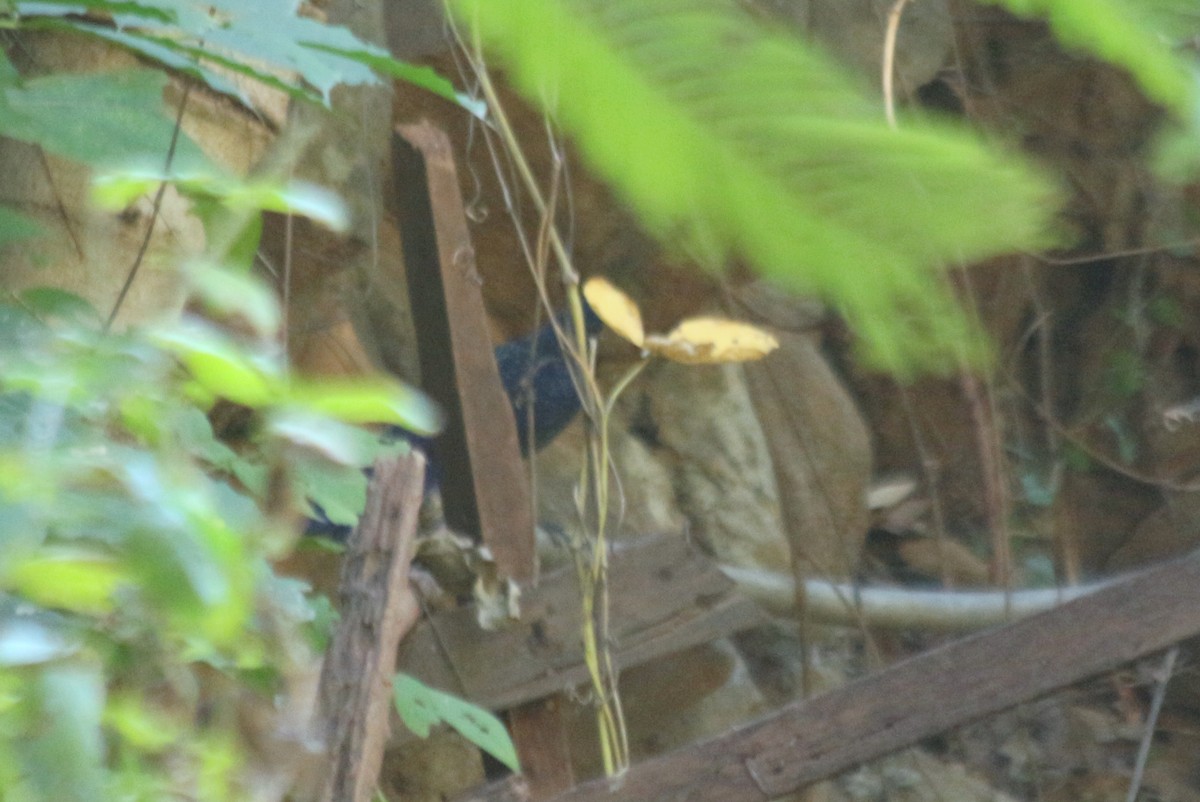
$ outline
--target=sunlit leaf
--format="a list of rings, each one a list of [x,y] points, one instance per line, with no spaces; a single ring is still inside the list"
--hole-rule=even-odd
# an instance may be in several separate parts
[[[325,379],[312,378],[294,381],[287,391],[287,400],[292,403],[349,423],[388,423],[400,426],[415,434],[433,435],[441,428],[442,415],[435,403],[421,392],[391,379],[377,377],[369,379],[351,380],[335,378]]]
[[[186,194],[215,199],[233,209],[288,213],[307,217],[336,231],[345,231],[349,220],[347,207],[336,194],[311,183],[300,181],[281,183],[264,180],[255,182],[236,179],[210,170],[174,170],[166,172],[151,166],[131,165],[123,169],[98,175],[93,180],[93,197],[101,207],[120,210],[137,198],[155,189],[163,181],[169,182]]]
[[[515,748],[504,725],[489,711],[432,688],[407,674],[397,674],[393,680],[395,706],[405,724],[415,735],[427,738],[433,725],[444,722],[513,771],[519,773],[520,767]]]
[[[684,320],[667,335],[653,335],[646,338],[645,345],[648,350],[677,362],[688,364],[715,364],[759,360],[779,347],[779,343],[773,335],[753,325],[715,317],[698,317]]]
[[[267,211],[299,215],[323,224],[337,232],[347,231],[349,224],[349,212],[346,205],[337,194],[317,185],[301,181],[291,181],[283,185],[265,184],[243,184],[237,192],[227,193],[227,202],[235,208],[239,206]]]
[[[208,391],[216,395],[247,406],[258,407],[280,398],[282,384],[277,365],[266,359],[253,357],[216,329],[195,321],[183,321],[174,326],[157,330],[152,335],[155,342],[179,358],[197,381]]]
[[[11,565],[5,572],[3,580],[7,586],[24,597],[45,607],[104,616],[112,610],[114,590],[123,582],[130,578],[114,558],[78,550],[52,550],[44,549]]]
[[[610,328],[620,336],[640,348],[644,345],[645,335],[640,310],[633,300],[603,277],[593,277],[586,281],[583,288],[583,294],[597,316]]]
[[[146,705],[145,701],[135,696],[126,695],[110,701],[105,710],[104,717],[105,724],[113,729],[119,736],[138,748],[152,752],[156,752],[165,748],[185,734],[179,722]]]

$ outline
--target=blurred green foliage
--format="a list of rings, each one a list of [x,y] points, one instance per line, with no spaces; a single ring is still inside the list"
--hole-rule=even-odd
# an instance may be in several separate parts
[[[235,755],[237,733],[225,724],[237,699],[207,698],[203,674],[207,669],[269,677],[267,693],[290,671],[288,656],[307,648],[301,633],[310,615],[304,604],[280,606],[278,598],[301,597],[304,589],[274,575],[267,559],[286,548],[291,535],[262,508],[269,463],[262,448],[284,448],[283,443],[264,443],[258,454],[241,456],[215,438],[203,411],[187,396],[188,377],[167,353],[137,334],[102,334],[98,317],[80,301],[61,294],[25,293],[0,305],[0,647],[0,738],[0,783],[5,799],[161,799],[171,787],[197,788],[197,778],[214,744]],[[239,798],[232,771],[219,780],[212,799]],[[211,726],[201,723],[200,705],[215,705]]]
[[[218,92],[231,95],[250,108],[254,103],[229,76],[230,72],[282,90],[297,98],[329,105],[331,91],[338,86],[377,83],[380,75],[406,80],[464,107],[473,114],[482,115],[483,107],[455,90],[449,81],[428,69],[395,60],[381,47],[361,40],[343,27],[324,24],[301,13],[297,0],[104,0],[19,0],[0,5],[0,15],[7,15],[8,26],[29,30],[66,30],[110,41],[140,54],[155,62],[198,78]]]
[[[309,722],[293,689],[308,679],[335,617],[327,599],[313,597],[304,583],[275,574],[272,561],[291,552],[316,504],[336,522],[353,526],[364,505],[367,481],[362,469],[387,449],[364,424],[392,424],[429,435],[440,427],[439,411],[422,395],[390,379],[322,380],[293,376],[282,353],[282,315],[273,290],[249,273],[264,210],[303,215],[336,229],[346,224],[342,201],[322,189],[294,182],[234,179],[214,168],[186,137],[180,137],[162,104],[166,72],[151,68],[105,73],[21,76],[0,50],[0,133],[92,167],[97,203],[118,209],[168,182],[190,201],[210,233],[237,219],[239,242],[177,266],[190,288],[190,307],[204,312],[123,333],[107,330],[107,313],[64,291],[46,286],[0,296],[0,798],[6,801],[282,799],[306,751],[296,742]],[[4,4],[0,24],[20,30],[53,28],[110,39],[240,97],[212,62],[322,103],[336,84],[379,80],[367,65],[393,77],[410,69],[344,31],[296,15],[296,4],[281,0],[252,4],[151,0],[144,2],[49,2]],[[242,405],[250,422],[231,443],[214,432],[209,415],[217,403]],[[0,243],[37,235],[36,225],[16,212],[0,208]],[[446,93],[450,84],[422,73],[426,87]]]
[[[0,797],[7,801],[277,798],[287,785],[249,769],[263,743],[245,721],[249,710],[268,720],[286,706],[290,685],[324,643],[332,611],[300,583],[275,575],[270,562],[294,546],[298,519],[318,503],[334,522],[352,523],[361,509],[367,483],[361,471],[382,449],[361,422],[394,423],[419,433],[437,430],[437,413],[421,396],[393,382],[319,382],[291,376],[278,344],[282,316],[272,293],[245,272],[261,228],[250,223],[230,248],[180,268],[205,314],[123,334],[106,331],[103,315],[62,290],[37,289],[0,298]],[[944,358],[978,355],[973,332],[934,271],[947,264],[1044,244],[1056,193],[1020,159],[987,146],[959,127],[912,118],[889,130],[877,105],[817,50],[753,21],[728,0],[529,0],[500,4],[459,0],[454,4],[530,96],[553,108],[589,158],[658,234],[714,266],[738,254],[785,287],[820,293],[848,315],[873,359],[898,371],[958,364]],[[433,72],[396,61],[348,32],[299,15],[294,0],[49,0],[0,3],[0,28],[72,32],[111,41],[250,104],[227,70],[323,105],[336,85],[374,82],[378,73],[414,82],[482,117],[486,111]],[[306,214],[335,227],[345,221],[338,200],[305,185],[228,179],[184,137],[163,167],[175,130],[162,106],[163,70],[24,76],[0,56],[0,133],[97,168],[96,199],[119,206],[167,181],[188,196],[207,225],[227,213],[258,217],[264,209]],[[1194,8],[1180,0],[1155,0],[1151,13],[1130,0],[1003,2],[1018,13],[1045,16],[1065,40],[1123,65],[1194,134],[1194,66],[1162,47],[1162,19],[1196,22]],[[396,683],[397,704],[418,731],[440,718],[463,728],[514,766],[515,754],[492,719],[403,677]],[[220,400],[249,407],[253,424],[239,443],[214,434],[208,412]],[[0,244],[17,242],[35,232],[30,219],[0,207]]]
[[[868,360],[893,371],[948,370],[983,356],[982,342],[938,272],[944,267],[1008,251],[1046,247],[1057,200],[1053,186],[1018,155],[989,146],[965,127],[917,116],[902,116],[896,130],[886,125],[882,105],[815,45],[764,24],[731,0],[518,0],[508,3],[455,0],[450,5],[530,99],[543,105],[575,140],[592,167],[608,179],[660,240],[717,269],[741,258],[779,286],[827,299],[848,319]]]
[[[882,105],[814,44],[762,23],[733,0],[450,0],[471,37],[506,68],[513,82],[573,136],[592,167],[608,179],[660,239],[719,269],[740,258],[779,286],[823,297],[848,319],[868,359],[892,371],[949,370],[982,356],[981,340],[937,271],[1005,252],[1049,246],[1059,198],[1053,186],[1018,155],[984,141],[966,126],[903,113],[895,130],[886,126]],[[1166,152],[1177,170],[1189,156],[1200,166],[1195,61],[1185,50],[1200,25],[1200,7],[1192,0],[988,0],[1023,15],[1044,18],[1066,45],[1087,50],[1130,71],[1149,95],[1172,111],[1180,136]]]
[[[376,418],[428,432],[436,428],[436,414],[423,398],[399,385],[293,382],[270,352],[276,337],[236,336],[212,323],[189,318],[148,332],[104,333],[99,316],[81,300],[60,291],[38,290],[18,294],[0,305],[0,740],[0,786],[6,799],[161,798],[171,786],[205,799],[246,798],[237,767],[250,749],[233,723],[250,695],[268,711],[292,674],[310,667],[319,609],[310,606],[303,585],[275,574],[269,561],[293,547],[308,499],[352,524],[364,505],[366,480],[361,470],[383,449],[371,433],[337,419],[359,420],[364,407]],[[256,426],[236,451],[213,434],[205,409],[220,396],[255,406]],[[221,674],[238,692],[212,695],[211,673]],[[296,500],[275,510],[273,497]]]

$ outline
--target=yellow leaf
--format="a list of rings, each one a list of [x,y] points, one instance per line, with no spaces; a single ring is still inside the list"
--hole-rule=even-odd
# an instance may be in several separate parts
[[[585,298],[599,318],[610,328],[619,335],[640,348],[644,347],[645,335],[640,311],[634,301],[606,279],[601,277],[593,277],[584,282],[583,293]]]
[[[653,335],[645,339],[645,347],[655,353],[677,362],[688,364],[710,364],[752,361],[762,358],[778,347],[779,343],[773,335],[753,325],[715,317],[698,317],[684,320],[665,336]]]

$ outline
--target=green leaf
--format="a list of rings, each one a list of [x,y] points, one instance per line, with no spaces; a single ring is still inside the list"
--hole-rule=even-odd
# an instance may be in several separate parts
[[[365,507],[368,481],[360,467],[333,464],[323,458],[301,455],[291,460],[289,466],[296,496],[304,499],[310,504],[320,508],[320,513],[311,507],[308,511],[309,518],[319,519],[321,514],[332,523],[341,526],[355,526]]]
[[[251,5],[239,0],[212,0],[203,4],[215,7],[219,12],[210,16],[220,21],[203,32],[205,47],[232,54],[240,54],[285,70],[294,70],[328,102],[330,93],[335,86],[378,83],[378,79],[369,68],[338,53],[346,51],[363,51],[386,55],[382,49],[364,43],[343,27],[327,25],[295,13],[297,5],[293,0],[259,0]]]
[[[280,368],[277,364],[261,356],[253,355],[215,328],[194,320],[183,320],[171,327],[158,329],[151,334],[152,340],[165,350],[176,355],[204,389],[216,395],[246,406],[259,407],[280,399],[282,384]]]
[[[1103,421],[1104,426],[1112,432],[1117,443],[1118,454],[1122,462],[1126,464],[1133,464],[1137,457],[1139,448],[1136,437],[1127,425],[1117,415],[1106,415]]]
[[[353,380],[336,378],[295,380],[287,392],[287,400],[294,404],[348,423],[388,423],[401,426],[415,434],[430,436],[437,433],[442,426],[442,415],[434,402],[419,391],[388,378],[380,376]]]
[[[259,567],[246,553],[245,538],[232,531],[214,508],[210,484],[202,474],[190,471],[182,477],[169,474],[150,455],[137,452],[122,454],[119,465],[127,489],[149,521],[132,529],[126,539],[124,553],[127,563],[138,573],[138,591],[169,621],[176,634],[187,638],[192,660],[217,654],[222,647],[235,647],[240,654],[256,648],[246,628],[252,614],[253,578]]]
[[[104,722],[116,732],[121,738],[146,751],[157,752],[164,749],[176,740],[186,735],[186,731],[179,722],[146,705],[144,700],[132,695],[126,695],[108,702],[104,714]]]
[[[41,233],[41,226],[33,219],[7,206],[0,205],[0,249],[12,243],[35,237]]]
[[[39,25],[38,15],[44,15],[41,25],[72,26],[88,34],[109,39],[177,69],[183,69],[202,78],[215,89],[248,100],[226,80],[211,70],[205,62],[215,63],[302,98],[329,103],[329,94],[337,85],[379,82],[375,74],[360,61],[340,54],[360,52],[386,58],[386,52],[362,42],[344,28],[327,25],[297,14],[298,3],[293,0],[257,0],[253,3],[228,0],[159,0],[137,3],[91,2],[81,3],[20,3],[25,28]],[[118,29],[110,31],[67,14],[77,14],[86,7],[110,13]]]
[[[194,194],[191,198],[193,205],[192,211],[201,220],[209,248],[209,258],[214,262],[236,272],[250,273],[253,269],[259,254],[265,217],[259,209],[231,209],[218,199]]]
[[[0,50],[0,86],[10,86],[18,84],[20,80],[19,74],[8,58],[6,53]]]
[[[286,213],[305,216],[336,231],[344,231],[350,222],[347,207],[335,193],[308,182],[292,181],[282,184],[267,180],[254,181],[221,175],[209,169],[190,170],[183,168],[166,171],[150,166],[136,166],[96,176],[93,180],[93,196],[102,207],[120,210],[138,197],[153,190],[162,182],[167,181],[189,196],[213,199],[232,209]]]
[[[456,90],[450,81],[430,67],[410,64],[374,50],[343,51],[319,45],[309,45],[315,49],[333,53],[364,64],[374,69],[377,73],[401,80],[428,91],[459,106],[480,120],[487,121],[487,103]]]
[[[193,291],[207,310],[223,318],[235,318],[248,324],[255,334],[262,336],[271,336],[277,333],[282,321],[282,313],[274,290],[258,277],[244,272],[237,272],[203,262],[195,262],[186,267],[186,274]]]
[[[225,76],[217,72],[190,52],[181,48],[178,42],[142,35],[134,31],[125,31],[90,23],[83,19],[74,17],[64,19],[52,17],[40,18],[24,19],[22,27],[28,29],[69,31],[101,39],[123,47],[162,65],[202,81],[213,90],[234,98],[250,109],[253,105],[251,99]],[[39,8],[45,4],[38,3],[38,13],[46,13],[47,9]]]
[[[1024,500],[1035,507],[1049,508],[1053,503],[1057,495],[1057,484],[1053,475],[1046,478],[1031,469],[1020,474],[1020,483]]]
[[[336,232],[345,232],[349,226],[349,212],[345,204],[336,193],[311,183],[300,181],[291,181],[284,185],[242,182],[237,191],[228,193],[225,200],[231,206],[303,216],[325,225]]]
[[[993,151],[966,130],[927,120],[903,120],[897,131],[886,126],[880,107],[812,46],[761,25],[732,0],[456,0],[451,5],[502,61],[515,85],[534,101],[553,99],[552,109],[594,168],[614,184],[645,224],[664,241],[683,244],[715,263],[743,256],[761,273],[786,289],[821,295],[847,316],[872,361],[897,371],[932,366],[945,370],[982,351],[979,341],[937,270],[946,265],[1045,244],[1056,197],[1049,184],[1017,157]]]
[[[28,714],[35,723],[28,729],[31,737],[16,740],[12,745],[20,754],[26,775],[41,794],[37,798],[59,802],[93,802],[107,797],[103,792],[103,744],[101,722],[105,693],[103,680],[96,669],[88,666],[63,664],[49,666],[29,685]]]
[[[169,9],[178,2],[136,2],[129,0],[63,0],[20,0],[16,5],[21,16],[27,16],[48,14],[53,15],[82,15],[91,12],[100,12],[127,18],[133,17],[140,20],[170,22],[175,18]]]
[[[44,322],[59,321],[86,327],[96,327],[103,321],[98,311],[85,299],[71,292],[54,287],[33,287],[17,294],[21,304],[37,315]]]
[[[338,464],[362,468],[371,463],[381,448],[378,438],[371,432],[305,410],[285,408],[271,415],[268,428],[271,433],[296,445],[315,451],[327,459]]]
[[[173,416],[174,429],[173,433],[177,438],[178,446],[207,463],[217,470],[231,475],[247,489],[256,494],[265,493],[268,480],[266,468],[243,457],[216,438],[208,418],[202,411],[194,407],[185,406]]]
[[[174,132],[174,123],[164,112],[162,93],[168,78],[158,70],[132,70],[76,74],[60,73],[28,80],[21,86],[4,88],[1,93],[10,113],[0,116],[0,134],[39,145],[49,151],[94,166],[161,163],[167,154]],[[181,167],[196,169],[207,164],[206,158],[189,138],[180,133],[173,163]]]
[[[454,103],[481,119],[486,118],[486,104],[456,90],[450,82],[431,69],[395,60],[386,50],[360,40],[344,28],[329,26],[296,14],[296,3],[285,0],[261,0],[253,6],[234,2],[209,3],[168,0],[140,3],[93,0],[86,2],[25,2],[20,4],[23,28],[71,29],[112,42],[204,81],[209,87],[252,107],[252,99],[209,65],[214,63],[300,98],[328,102],[330,90],[340,84],[376,83],[378,75],[405,80]],[[80,16],[90,10],[111,13],[116,29],[96,24]]]
[[[397,674],[393,680],[394,699],[397,710],[405,725],[415,734],[423,738],[428,737],[432,725],[441,722],[448,724],[471,742],[491,755],[515,772],[520,772],[520,767],[515,748],[503,724],[490,712],[453,696],[429,687],[415,678],[405,674]]]
[[[1155,154],[1154,169],[1165,181],[1180,186],[1187,183],[1200,173],[1200,103],[1190,114],[1175,124],[1168,126],[1161,137],[1158,149]],[[1200,69],[1192,71],[1194,80],[1200,83]]]
[[[82,550],[43,550],[17,562],[5,571],[4,584],[31,601],[46,607],[96,615],[106,615],[113,610],[113,594],[120,583],[130,578],[113,558]]]

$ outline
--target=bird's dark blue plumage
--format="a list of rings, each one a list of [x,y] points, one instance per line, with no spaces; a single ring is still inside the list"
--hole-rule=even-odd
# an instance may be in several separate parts
[[[530,441],[529,423],[532,419],[534,448],[539,449],[551,442],[579,413],[581,404],[571,373],[571,367],[559,341],[553,324],[548,322],[535,331],[497,346],[494,352],[502,384],[514,414],[521,453],[526,457]],[[348,536],[350,528],[331,523],[314,503],[316,516],[308,522],[306,533],[343,540]],[[598,334],[604,324],[587,303],[583,301],[585,329],[589,337]],[[418,448],[425,443],[399,427],[389,427],[384,436],[388,439],[406,438]],[[561,311],[556,317],[557,324],[570,337],[574,336],[570,311]],[[438,466],[429,464],[426,474],[427,491],[438,484]]]
[[[533,443],[536,449],[540,449],[554,439],[575,417],[581,409],[580,399],[571,374],[571,367],[551,323],[547,323],[530,334],[499,345],[494,352],[501,380],[514,414],[522,454],[527,455],[530,440],[529,423],[533,423]],[[602,326],[601,320],[584,300],[583,305],[586,332],[589,336],[598,334]],[[569,311],[557,314],[557,323],[570,338],[573,331]]]

